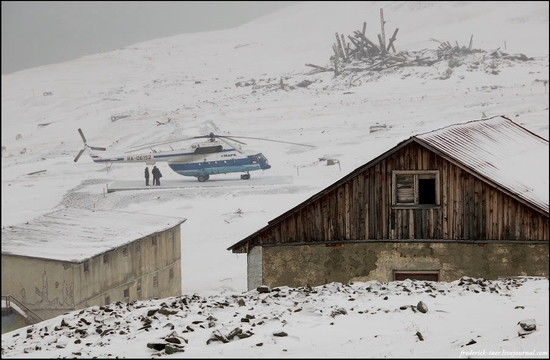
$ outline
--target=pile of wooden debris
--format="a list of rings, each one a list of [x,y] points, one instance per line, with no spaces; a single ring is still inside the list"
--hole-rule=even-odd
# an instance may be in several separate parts
[[[397,52],[394,46],[399,28],[395,29],[392,36],[386,44],[383,12],[380,8],[381,28],[381,34],[378,34],[378,44],[366,37],[366,22],[363,23],[362,31],[356,30],[353,36],[347,36],[348,43],[343,34],[336,33],[336,43],[332,46],[334,54],[330,58],[331,66],[321,66],[307,63],[306,66],[314,68],[309,75],[321,72],[334,72],[335,76],[348,74],[352,72],[373,71],[381,71],[389,68],[409,66],[429,66],[440,61],[457,62],[457,58],[476,53],[484,53],[484,51],[473,49],[473,34],[470,38],[469,46],[459,46],[458,41],[454,47],[449,41],[431,40],[439,43],[439,47],[435,50],[424,49],[420,51],[410,52],[405,51]],[[523,55],[513,56],[500,52],[498,48],[490,54],[492,58],[499,57],[515,60],[534,60]]]

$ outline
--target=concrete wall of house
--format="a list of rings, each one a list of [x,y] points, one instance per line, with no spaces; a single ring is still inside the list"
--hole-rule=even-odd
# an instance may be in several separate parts
[[[102,305],[118,301],[126,302],[134,300],[143,300],[157,297],[160,298],[181,295],[181,244],[180,225],[170,229],[156,234],[156,245],[154,241],[155,236],[148,236],[88,260],[88,271],[84,271],[84,264],[79,264],[75,273],[75,297],[77,301],[77,309],[97,305]]]
[[[354,281],[365,281],[376,280],[382,282],[393,281],[393,272],[402,270],[413,271],[439,271],[439,281],[453,281],[465,276],[489,279],[495,279],[501,276],[548,276],[548,243],[534,244],[500,243],[477,244],[451,242],[368,242],[346,243],[338,247],[329,247],[324,244],[308,245],[288,245],[264,246],[262,252],[262,283],[270,287],[281,286],[297,287],[302,286],[316,286],[332,282],[348,283]]]
[[[248,289],[255,289],[259,286],[263,285],[262,282],[262,253],[263,247],[257,246],[258,247],[253,247],[247,255],[247,285]]]
[[[2,254],[2,295],[12,295],[44,320],[75,309],[73,270],[73,263],[35,258]]]
[[[157,233],[155,246],[151,235],[87,260],[87,272],[84,263],[74,263],[2,254],[2,295],[12,295],[43,319],[48,319],[76,309],[119,301],[124,302],[181,295],[181,242],[180,225],[166,231]]]

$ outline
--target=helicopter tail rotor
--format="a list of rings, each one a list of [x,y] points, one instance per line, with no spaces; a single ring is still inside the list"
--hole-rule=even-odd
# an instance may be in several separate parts
[[[107,149],[103,147],[98,147],[90,146],[88,145],[85,137],[81,129],[79,127],[78,131],[83,141],[84,145],[84,146],[79,152],[75,158],[74,161],[76,163],[78,161],[82,154],[86,149],[87,148],[93,150],[104,151]]]

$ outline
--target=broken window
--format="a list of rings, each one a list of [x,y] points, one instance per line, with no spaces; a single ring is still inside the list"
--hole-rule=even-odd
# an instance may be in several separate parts
[[[439,205],[439,171],[435,170],[425,171],[392,171],[393,194],[393,205],[410,205],[414,206],[423,205]]]

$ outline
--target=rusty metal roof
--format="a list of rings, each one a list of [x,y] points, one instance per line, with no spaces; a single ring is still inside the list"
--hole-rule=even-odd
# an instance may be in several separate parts
[[[531,206],[549,214],[549,142],[545,139],[503,116],[477,120],[451,125],[425,133],[415,135],[401,142],[389,150],[356,169],[336,182],[271,221],[264,227],[231,246],[226,250],[233,250],[246,243],[255,236],[299,209],[314,201],[327,192],[339,186],[349,179],[414,141],[490,183],[525,201]]]
[[[549,212],[549,141],[535,134],[509,119],[502,116],[473,121],[457,124],[414,136],[416,140],[425,146],[444,155],[490,181],[545,211]]]

